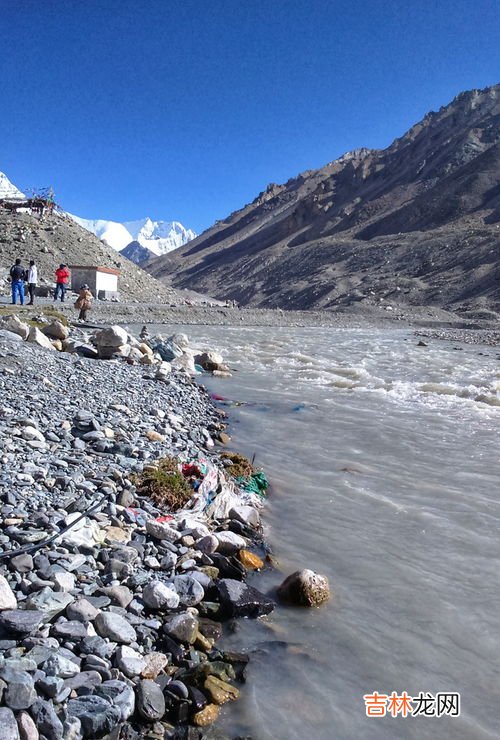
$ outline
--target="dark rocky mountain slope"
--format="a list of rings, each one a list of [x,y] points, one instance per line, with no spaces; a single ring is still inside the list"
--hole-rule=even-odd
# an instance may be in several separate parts
[[[153,252],[146,247],[142,246],[138,241],[134,240],[128,244],[125,248],[121,249],[119,253],[124,257],[138,265],[139,265],[155,257]]]
[[[346,154],[318,170],[308,171],[282,185],[272,184],[252,202],[174,252],[147,263],[149,272],[177,287],[188,287],[221,298],[230,298],[252,306],[292,308],[327,308],[359,302],[369,303],[390,302],[437,305],[473,314],[500,310],[500,84],[490,88],[462,93],[436,113],[432,112],[384,150],[360,149]]]

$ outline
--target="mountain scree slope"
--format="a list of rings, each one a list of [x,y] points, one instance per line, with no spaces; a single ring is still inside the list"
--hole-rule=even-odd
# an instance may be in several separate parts
[[[331,308],[359,302],[366,304],[395,303],[417,305],[431,304],[486,318],[500,309],[500,268],[498,259],[500,234],[500,85],[459,94],[450,104],[428,115],[384,150],[357,149],[317,170],[307,171],[281,185],[271,184],[250,204],[217,223],[194,240],[167,255],[146,263],[151,274],[177,287],[188,287],[222,299],[231,298],[245,305],[288,308]]]

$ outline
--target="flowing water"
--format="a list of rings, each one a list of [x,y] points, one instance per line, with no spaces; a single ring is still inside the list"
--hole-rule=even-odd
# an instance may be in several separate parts
[[[240,702],[224,709],[222,723],[228,733],[250,735],[256,740],[383,738],[498,738],[500,734],[500,675],[498,663],[500,638],[500,504],[499,479],[500,377],[498,348],[433,341],[421,348],[410,330],[383,330],[191,327],[185,329],[194,344],[219,349],[236,372],[231,379],[209,379],[204,382],[211,391],[245,404],[232,406],[229,414],[234,447],[252,456],[271,478],[272,489],[265,515],[268,538],[282,569],[255,576],[255,585],[265,591],[274,588],[288,572],[306,567],[328,575],[334,598],[320,609],[279,608],[265,620],[245,620],[226,643],[234,649],[251,647],[252,659]],[[364,694],[461,693],[460,717],[366,717]]]

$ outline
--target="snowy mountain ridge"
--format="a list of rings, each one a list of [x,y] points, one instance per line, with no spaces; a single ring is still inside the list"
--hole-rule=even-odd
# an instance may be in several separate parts
[[[4,173],[0,172],[0,198],[24,199],[26,196],[14,185],[10,181]]]
[[[110,246],[118,251],[122,250],[132,242],[137,242],[155,255],[163,255],[185,244],[196,237],[195,232],[184,227],[180,222],[154,221],[148,217],[139,220],[120,223],[103,219],[85,219],[68,213],[68,215],[81,226],[107,242]]]

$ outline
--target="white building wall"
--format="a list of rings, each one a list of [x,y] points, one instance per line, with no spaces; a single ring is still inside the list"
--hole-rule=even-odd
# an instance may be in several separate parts
[[[96,289],[97,293],[102,290],[107,291],[118,291],[118,277],[119,276],[107,273],[97,272],[96,275]]]

